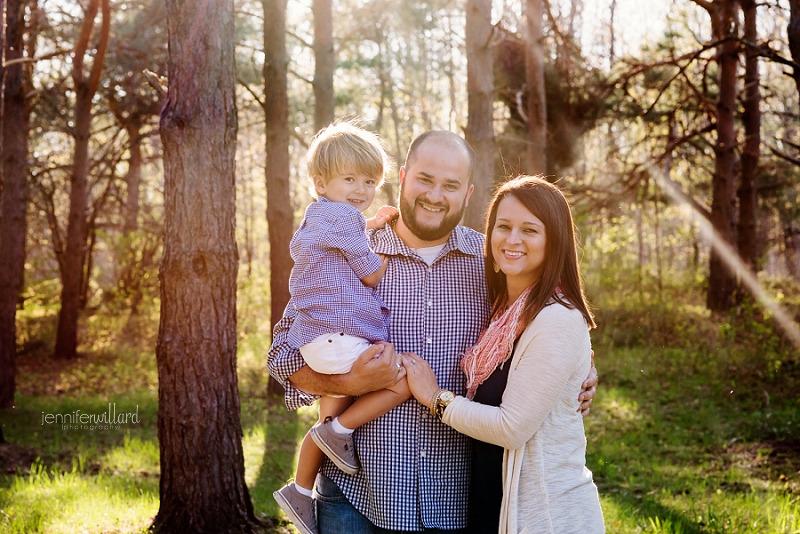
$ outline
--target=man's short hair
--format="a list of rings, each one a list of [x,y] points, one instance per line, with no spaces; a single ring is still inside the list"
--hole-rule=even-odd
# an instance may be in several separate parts
[[[392,164],[391,160],[385,151],[378,136],[348,121],[337,121],[320,130],[314,137],[309,147],[307,157],[308,175],[312,182],[313,188],[313,178],[318,175],[325,183],[332,178],[351,170],[366,176],[375,177],[378,181],[378,187],[382,184],[387,170],[391,168]]]
[[[468,155],[469,159],[468,179],[468,183],[471,184],[473,180],[475,161],[475,154],[473,149],[465,139],[458,135],[452,132],[444,130],[430,130],[416,137],[409,146],[404,165],[407,171],[414,160],[420,147],[427,141],[435,141],[444,144],[452,144],[463,148]]]

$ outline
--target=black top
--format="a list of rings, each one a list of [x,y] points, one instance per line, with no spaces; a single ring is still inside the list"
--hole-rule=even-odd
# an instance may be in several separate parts
[[[474,534],[497,534],[499,527],[499,518],[503,493],[502,480],[502,467],[504,448],[477,440],[473,440],[473,448],[471,473],[469,516],[470,532]],[[507,383],[508,373],[511,366],[511,357],[502,366],[497,368],[476,390],[474,401],[487,405],[499,406]]]

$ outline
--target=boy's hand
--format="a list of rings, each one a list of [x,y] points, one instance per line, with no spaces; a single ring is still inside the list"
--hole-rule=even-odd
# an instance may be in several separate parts
[[[389,256],[382,254],[378,254],[381,260],[381,267],[377,270],[371,274],[365,277],[360,279],[363,284],[370,287],[376,287],[381,281],[387,269],[389,260]]]
[[[376,229],[383,228],[386,224],[399,215],[399,210],[395,207],[387,205],[380,207],[374,218],[367,219],[367,229]]]

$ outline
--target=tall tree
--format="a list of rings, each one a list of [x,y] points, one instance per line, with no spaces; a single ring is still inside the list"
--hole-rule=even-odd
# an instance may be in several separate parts
[[[265,61],[264,65],[266,138],[266,175],[267,203],[266,212],[270,249],[270,268],[271,332],[282,316],[290,297],[288,286],[293,262],[288,252],[293,230],[293,212],[290,193],[290,175],[288,115],[286,33],[286,0],[263,0]],[[279,393],[279,385],[274,379],[269,382],[270,392]]]
[[[711,222],[720,237],[732,246],[736,246],[735,227],[735,164],[736,130],[735,126],[736,86],[739,49],[738,34],[738,0],[691,0],[707,11],[711,20],[712,36],[717,43],[716,50],[718,97],[716,105],[716,126],[717,138],[714,144],[715,166],[712,182],[712,197]],[[707,296],[707,306],[710,310],[721,311],[729,309],[734,303],[733,299],[737,283],[733,272],[724,262],[721,255],[712,248],[709,266],[709,284]]]
[[[316,132],[334,120],[334,109],[335,103],[333,83],[333,78],[335,67],[335,58],[332,25],[332,0],[313,0],[312,5],[314,20],[314,40],[313,45],[315,61],[315,70],[313,84],[315,99],[315,126]]]
[[[0,326],[0,408],[13,407],[15,388],[16,327],[15,322],[16,308],[23,282],[25,256],[27,192],[26,165],[28,149],[29,111],[23,76],[23,56],[25,25],[24,9],[26,3],[22,0],[0,0],[0,13],[5,13],[5,31],[0,68],[0,99],[0,176]]]
[[[542,25],[544,12],[543,7],[543,0],[526,0],[526,50],[525,54],[526,78],[528,90],[527,110],[527,121],[528,143],[526,171],[531,174],[538,174],[547,172],[546,146],[547,136],[547,108],[544,71],[543,34]]]
[[[165,175],[164,198],[165,225],[164,256],[160,272],[161,292],[160,324],[156,351],[159,385],[158,412],[158,434],[160,453],[160,507],[151,528],[156,533],[179,533],[255,532],[257,523],[245,481],[236,362],[236,295],[238,260],[235,239],[235,157],[237,130],[234,52],[234,3],[226,0],[168,0],[169,88],[160,123]]]
[[[787,34],[792,58],[796,64],[800,64],[800,0],[789,0],[790,8],[790,18],[787,30]],[[793,67],[793,77],[800,95],[800,69]]]
[[[157,77],[157,73],[166,74],[167,65],[166,20],[166,6],[159,1],[129,7],[116,21],[114,30],[115,38],[110,48],[105,77],[108,81],[104,92],[110,109],[119,125],[127,133],[127,170],[124,180],[126,193],[122,205],[122,232],[115,245],[118,270],[117,291],[127,299],[132,314],[136,314],[143,299],[144,282],[160,239],[160,225],[145,225],[140,227],[139,216],[143,206],[140,196],[143,179],[142,171],[146,161],[145,141],[152,131],[153,118],[157,117],[163,104],[165,90]],[[152,87],[148,87],[144,80],[149,77]]]
[[[745,69],[743,103],[743,118],[745,137],[741,158],[741,176],[738,190],[739,208],[737,235],[737,242],[739,254],[748,266],[755,272],[759,250],[756,233],[757,219],[757,178],[761,143],[760,130],[761,126],[759,78],[759,51],[755,46],[758,38],[757,27],[757,6],[755,0],[740,0],[744,16],[744,40],[747,45],[745,49]]]
[[[493,29],[491,22],[491,0],[468,0],[466,7],[466,44],[467,66],[468,120],[466,131],[466,139],[474,149],[476,158],[473,181],[475,188],[466,213],[465,224],[479,231],[483,231],[485,214],[491,197],[494,180],[494,162],[496,145],[493,118],[494,83],[493,76],[493,53],[490,47]]]
[[[88,233],[87,217],[89,158],[88,150],[92,115],[92,100],[99,86],[110,35],[110,0],[90,0],[87,8],[72,60],[72,77],[75,94],[74,127],[72,133],[74,140],[74,151],[66,245],[63,255],[61,275],[62,279],[61,308],[59,312],[55,352],[55,358],[70,359],[77,357],[77,335]],[[85,56],[90,47],[97,11],[102,11],[102,20],[92,66],[88,78],[84,71]]]

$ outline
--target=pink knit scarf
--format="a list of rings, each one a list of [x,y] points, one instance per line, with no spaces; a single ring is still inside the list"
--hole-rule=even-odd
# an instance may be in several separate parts
[[[474,396],[477,388],[493,373],[495,369],[509,358],[512,354],[515,340],[525,327],[519,320],[529,293],[536,284],[534,283],[526,289],[515,301],[511,306],[501,313],[502,305],[497,311],[487,329],[483,331],[475,345],[467,349],[460,365],[467,378],[467,398],[471,400]]]

